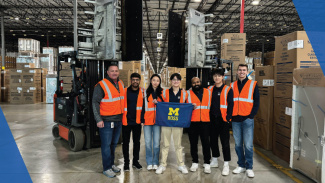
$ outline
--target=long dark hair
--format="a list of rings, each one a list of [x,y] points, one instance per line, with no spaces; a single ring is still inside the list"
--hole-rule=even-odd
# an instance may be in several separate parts
[[[159,75],[157,74],[153,74],[150,79],[150,83],[146,91],[147,96],[147,100],[149,103],[148,99],[151,93],[155,91],[154,90],[152,86],[151,82],[153,78],[154,77],[158,77],[160,81],[158,86],[156,90],[157,97],[159,97],[163,102],[163,98],[161,97],[162,91],[163,90],[161,86],[161,79]]]

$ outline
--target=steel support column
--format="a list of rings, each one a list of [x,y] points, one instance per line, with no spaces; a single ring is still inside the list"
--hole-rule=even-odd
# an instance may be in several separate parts
[[[78,4],[77,0],[72,1],[74,2],[73,5],[73,19],[74,27],[73,31],[74,35],[74,50],[77,51],[78,49],[78,34],[77,30],[78,26],[77,13],[78,9],[77,8]]]
[[[1,48],[2,63],[2,69],[6,68],[5,67],[5,42],[4,27],[4,15],[2,12],[1,17],[1,46],[2,50]]]
[[[245,0],[241,0],[241,9],[240,24],[240,33],[243,33],[244,31],[244,18],[245,4]]]

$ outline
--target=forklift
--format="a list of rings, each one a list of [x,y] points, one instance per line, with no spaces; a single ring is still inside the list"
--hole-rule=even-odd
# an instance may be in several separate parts
[[[77,54],[74,50],[70,52],[64,52],[59,54],[57,62],[57,88],[54,96],[53,111],[54,122],[56,123],[52,128],[52,134],[55,139],[63,139],[68,141],[69,147],[73,152],[100,146],[100,140],[99,131],[93,114],[92,105],[92,95],[96,84],[106,76],[106,70],[111,63],[116,64],[116,61],[109,61],[87,60],[77,59]],[[71,91],[64,91],[63,89],[65,86],[61,79],[60,74],[62,70],[62,62],[69,63],[72,76],[72,87]],[[82,72],[77,73],[75,68],[80,68]]]

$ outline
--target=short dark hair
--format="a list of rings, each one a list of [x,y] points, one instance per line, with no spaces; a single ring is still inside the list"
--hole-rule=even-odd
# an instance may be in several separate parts
[[[170,80],[173,80],[174,76],[175,77],[179,80],[183,79],[182,78],[180,74],[178,73],[174,73],[170,76]]]
[[[141,77],[140,74],[136,73],[132,73],[130,76],[130,80],[131,79],[134,77],[136,77],[140,79],[141,81]]]
[[[224,76],[224,69],[218,68],[216,68],[212,70],[212,76],[217,75],[215,74],[219,75]]]
[[[115,66],[119,68],[117,64],[112,64],[107,67],[107,71],[108,71],[110,67]]]
[[[239,67],[246,67],[248,71],[248,65],[246,64],[239,64],[237,69],[238,71]]]

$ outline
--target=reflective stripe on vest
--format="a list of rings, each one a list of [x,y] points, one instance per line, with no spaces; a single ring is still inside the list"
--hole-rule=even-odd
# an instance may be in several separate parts
[[[192,103],[191,100],[190,90],[187,91],[188,95],[188,103]]]
[[[229,87],[230,86],[226,86],[224,93],[224,98],[226,103],[227,101],[226,100]],[[227,109],[227,105],[220,105],[220,108],[224,108]]]
[[[165,100],[166,98],[166,90],[167,89],[163,90],[163,96]]]
[[[110,90],[105,81],[102,81],[103,84],[107,92],[109,99],[102,99],[101,102],[113,102],[118,101],[125,98],[124,97],[124,96],[113,98],[112,97],[111,91]],[[124,87],[123,83],[121,81],[121,85]],[[121,89],[124,90],[124,88]]]
[[[183,103],[185,103],[186,96],[186,92],[184,91],[182,91],[183,97]]]
[[[209,95],[208,108],[209,110],[211,106],[211,91],[209,90],[208,89]]]
[[[195,110],[200,109],[210,109],[211,105],[211,100],[208,101],[208,106],[197,106]],[[189,89],[187,92],[188,94],[188,103],[193,103],[191,101],[191,97]],[[209,99],[211,99],[211,91],[210,90],[206,90],[209,92]],[[202,97],[203,99],[203,96],[204,92],[203,92]]]
[[[210,90],[214,87],[212,86],[208,87],[208,89]]]
[[[154,106],[153,108],[149,108],[148,105],[147,97],[146,90],[144,91],[145,103],[145,111],[155,111],[155,110]]]
[[[234,101],[239,101],[252,103],[255,101],[251,99],[252,97],[254,84],[253,80],[250,84],[248,98],[234,98]],[[233,88],[233,83],[231,85]]]

